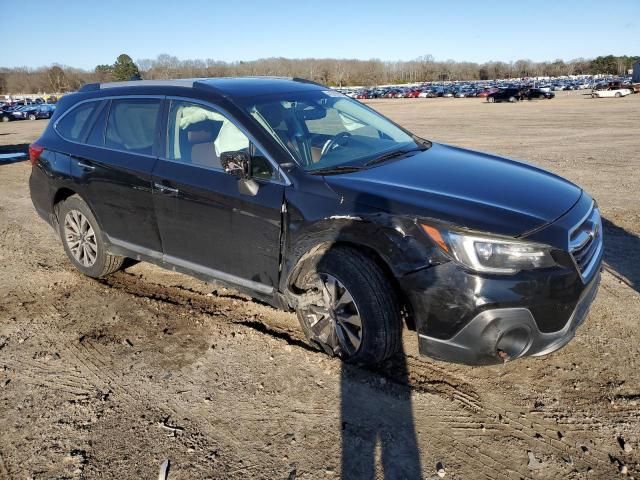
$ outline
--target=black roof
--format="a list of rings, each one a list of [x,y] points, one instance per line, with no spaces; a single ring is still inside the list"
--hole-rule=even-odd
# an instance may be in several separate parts
[[[212,91],[219,94],[232,97],[246,97],[277,93],[327,89],[328,87],[305,79],[278,77],[218,77],[212,78],[175,79],[171,80],[144,80],[87,84],[81,88],[79,92],[86,92],[111,89],[112,88],[129,88],[133,89],[147,87],[171,87],[194,88]]]

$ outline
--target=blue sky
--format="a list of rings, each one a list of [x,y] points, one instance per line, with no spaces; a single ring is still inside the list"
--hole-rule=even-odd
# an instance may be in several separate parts
[[[249,60],[266,57],[281,56],[293,58],[324,57],[395,60],[409,60],[429,53],[439,60],[475,61],[531,59],[536,61],[616,54],[640,55],[640,0],[534,2],[450,1],[429,2],[425,1],[329,0],[318,1],[296,0],[267,1],[255,0],[0,0],[3,25],[11,30],[12,20],[43,18],[36,34],[6,35],[0,47],[0,66],[39,66],[57,63],[91,69],[97,64],[112,63],[120,53],[127,53],[135,60],[165,53],[184,59]],[[25,20],[28,25],[34,26],[33,20]]]

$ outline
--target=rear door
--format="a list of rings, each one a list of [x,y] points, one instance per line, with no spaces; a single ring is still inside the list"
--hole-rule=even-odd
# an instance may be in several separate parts
[[[284,186],[279,178],[277,170],[230,117],[213,107],[188,100],[173,99],[168,110],[166,149],[165,158],[158,160],[153,175],[155,208],[166,261],[264,293],[270,293],[277,284],[280,248],[281,214]],[[255,195],[240,192],[238,179],[223,171],[219,158],[224,151],[250,150],[254,163],[253,175],[260,187]]]
[[[161,244],[156,222],[151,190],[151,173],[157,158],[155,150],[157,144],[162,97],[123,97],[80,104],[59,120],[55,127],[61,135],[75,144],[70,155],[71,175],[75,183],[75,188],[93,209],[102,229],[111,243],[140,253],[149,254],[161,252]]]

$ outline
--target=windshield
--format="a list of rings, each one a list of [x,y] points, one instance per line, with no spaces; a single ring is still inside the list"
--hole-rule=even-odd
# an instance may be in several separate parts
[[[264,128],[286,149],[290,152],[299,165],[307,171],[324,170],[335,167],[360,167],[382,155],[398,151],[424,149],[424,145],[416,143],[416,139],[380,115],[356,101],[337,92],[316,90],[318,91],[289,93],[251,98],[246,100],[245,107],[251,116]]]

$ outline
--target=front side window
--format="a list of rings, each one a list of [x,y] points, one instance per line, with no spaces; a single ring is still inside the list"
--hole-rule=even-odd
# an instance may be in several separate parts
[[[251,98],[244,101],[244,108],[278,143],[288,150],[300,166],[309,172],[333,167],[346,165],[359,167],[371,160],[391,152],[426,148],[418,143],[415,138],[380,115],[356,101],[337,92],[317,90]]]
[[[88,121],[100,102],[96,101],[92,101],[90,102],[82,103],[75,107],[62,117],[57,123],[55,127],[57,131],[63,138],[76,142],[81,141],[84,137],[89,127]]]
[[[223,170],[220,159],[224,152],[245,151],[251,155],[253,175],[258,178],[273,178],[273,168],[263,154],[252,144],[247,136],[230,120],[219,112],[205,106],[186,101],[172,100],[169,113],[167,147],[167,158],[174,161],[217,170]]]
[[[146,99],[133,98],[112,100],[105,135],[105,147],[140,154],[151,155],[156,132],[160,108],[160,100],[154,99]]]

